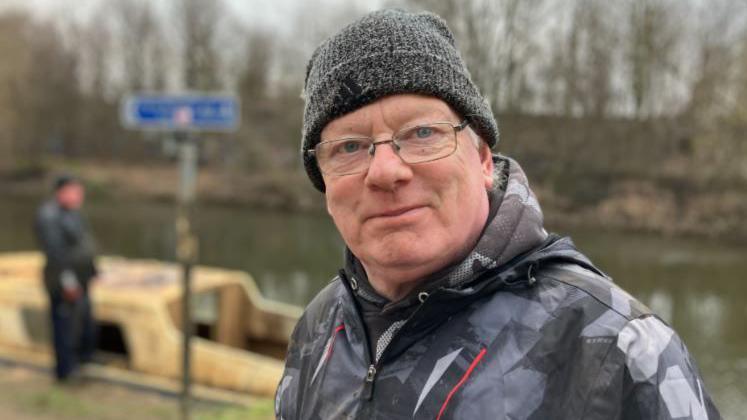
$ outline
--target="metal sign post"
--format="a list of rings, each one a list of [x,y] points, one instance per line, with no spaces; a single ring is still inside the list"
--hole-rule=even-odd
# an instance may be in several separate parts
[[[177,137],[179,143],[180,184],[176,221],[176,250],[177,258],[182,266],[183,283],[182,306],[183,354],[182,367],[182,391],[180,402],[182,419],[189,419],[190,415],[191,361],[191,347],[190,343],[193,330],[191,311],[191,278],[192,268],[196,261],[198,249],[198,240],[192,232],[191,221],[191,216],[194,199],[195,184],[197,172],[197,148],[193,137],[187,133],[179,133]]]
[[[197,139],[192,133],[206,131],[234,131],[238,128],[239,116],[239,102],[235,96],[210,94],[192,93],[177,95],[151,93],[127,96],[122,102],[120,107],[122,124],[126,127],[135,129],[174,132],[179,145],[180,182],[177,200],[176,228],[176,256],[182,267],[183,281],[182,314],[183,347],[182,370],[182,392],[180,400],[181,416],[185,420],[190,418],[191,358],[191,338],[193,331],[191,304],[192,299],[191,286],[192,267],[197,263],[198,241],[193,232],[191,224],[197,174]]]
[[[179,196],[176,217],[176,253],[177,259],[182,265],[182,329],[183,333],[182,354],[182,382],[181,411],[183,419],[189,419],[190,392],[191,380],[190,376],[191,366],[191,349],[190,342],[192,335],[192,284],[191,279],[192,267],[197,260],[197,239],[192,232],[191,216],[194,201],[195,181],[197,177],[197,147],[192,136],[186,133],[180,133],[179,155],[180,177]]]

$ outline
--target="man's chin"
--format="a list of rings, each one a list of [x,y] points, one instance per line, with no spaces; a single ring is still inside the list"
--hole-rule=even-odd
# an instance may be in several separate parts
[[[389,242],[383,247],[378,249],[369,255],[368,261],[380,267],[385,267],[390,271],[412,272],[414,276],[418,272],[423,272],[423,276],[428,273],[429,268],[437,267],[439,264],[448,262],[443,261],[443,255],[436,252],[428,246],[427,239],[424,239],[415,244],[411,242],[399,242],[395,241]]]

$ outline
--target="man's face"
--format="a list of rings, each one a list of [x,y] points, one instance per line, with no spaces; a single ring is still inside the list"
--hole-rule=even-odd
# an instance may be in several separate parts
[[[403,162],[389,144],[378,145],[367,172],[344,176],[325,176],[327,209],[347,245],[361,261],[370,277],[377,276],[396,287],[418,280],[462,258],[472,249],[486,221],[488,210],[487,188],[491,186],[493,165],[489,147],[483,143],[477,148],[469,130],[462,130],[457,135],[458,146],[454,154],[436,161],[411,165]],[[444,121],[459,125],[460,117],[444,102],[435,98],[409,94],[389,96],[330,122],[321,133],[323,141],[349,137],[372,137],[378,141],[389,139],[401,128],[418,124]]]
[[[80,208],[84,202],[85,194],[83,186],[80,183],[72,182],[65,185],[58,190],[56,194],[57,200],[63,208],[72,210],[76,210]]]

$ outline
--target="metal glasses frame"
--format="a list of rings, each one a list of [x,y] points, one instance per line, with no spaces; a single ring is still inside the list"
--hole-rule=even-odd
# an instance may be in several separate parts
[[[369,156],[374,156],[376,147],[383,144],[393,144],[393,150],[402,161],[408,164],[417,164],[431,162],[445,158],[453,154],[456,150],[458,146],[457,133],[463,130],[470,125],[470,122],[467,118],[458,124],[446,121],[438,121],[406,127],[399,130],[389,139],[385,139],[377,141],[371,137],[359,137],[343,138],[319,142],[314,149],[306,151],[307,155],[314,158],[320,171],[328,175],[339,176],[351,175],[366,172],[370,164],[371,159],[368,160],[368,165],[364,168],[353,172],[339,173],[329,173],[324,171],[319,164],[317,148],[322,145],[339,142],[347,140],[372,140],[368,148],[368,152]],[[400,148],[397,138],[399,134],[409,130],[430,126],[435,124],[447,124],[451,126],[454,131],[454,137],[455,147],[449,154],[435,158],[411,163],[402,158],[399,153]]]

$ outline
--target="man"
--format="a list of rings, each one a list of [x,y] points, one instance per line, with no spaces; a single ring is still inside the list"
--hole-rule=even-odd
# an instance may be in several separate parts
[[[616,285],[575,248],[570,240],[545,232],[541,210],[517,161],[490,152],[498,139],[498,128],[488,105],[472,82],[446,25],[438,16],[389,10],[370,13],[325,41],[315,52],[307,68],[302,152],[306,169],[314,186],[326,194],[327,208],[347,246],[344,270],[308,305],[293,334],[276,400],[276,417],[283,419],[631,419],[716,418],[720,417],[683,343],[670,327]]]
[[[73,177],[64,175],[56,180],[54,186],[54,196],[39,208],[36,220],[35,229],[39,243],[46,257],[43,275],[45,286],[49,296],[54,348],[56,361],[55,376],[60,381],[66,381],[74,375],[79,364],[89,361],[95,348],[95,330],[88,293],[89,284],[97,272],[95,267],[93,239],[79,211],[84,201],[85,192],[82,183]]]

